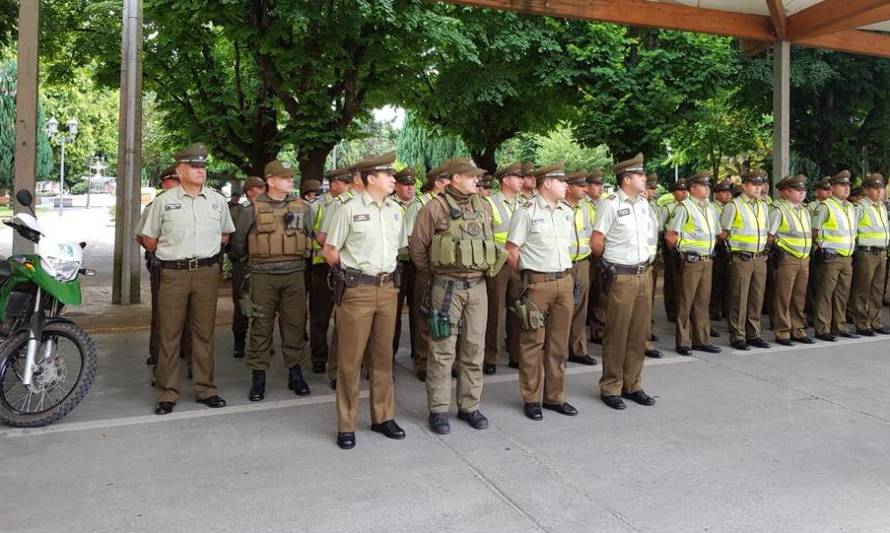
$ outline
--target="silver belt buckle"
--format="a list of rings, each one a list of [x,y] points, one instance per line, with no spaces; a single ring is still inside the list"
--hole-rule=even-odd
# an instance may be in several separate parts
[[[642,275],[645,271],[646,267],[641,265],[637,265],[637,274],[635,275],[639,276]]]
[[[191,271],[196,270],[198,267],[198,259],[196,258],[191,258],[193,259],[188,259],[188,270]]]

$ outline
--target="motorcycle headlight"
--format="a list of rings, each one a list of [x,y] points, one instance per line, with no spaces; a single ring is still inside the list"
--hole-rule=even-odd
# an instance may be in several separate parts
[[[51,257],[46,257],[41,259],[46,263],[43,266],[46,271],[54,276],[59,281],[69,281],[75,278],[80,267],[80,261],[75,261]]]
[[[41,265],[48,275],[53,276],[56,280],[65,282],[73,280],[77,275],[83,258],[81,248],[76,244],[72,243],[58,242],[47,239],[41,241],[38,246],[38,252],[41,257]]]

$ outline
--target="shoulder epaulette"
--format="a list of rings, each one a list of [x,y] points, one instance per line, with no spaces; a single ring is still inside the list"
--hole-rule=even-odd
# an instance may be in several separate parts
[[[607,198],[609,200],[613,200],[617,199],[617,195],[613,193],[614,194],[610,194]]]
[[[526,208],[530,208],[533,206],[533,202],[529,201],[527,201],[520,207]]]

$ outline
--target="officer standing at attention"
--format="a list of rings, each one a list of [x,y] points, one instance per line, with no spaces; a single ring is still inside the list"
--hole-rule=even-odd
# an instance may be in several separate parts
[[[322,192],[322,185],[320,181],[312,179],[301,180],[299,191],[300,196],[308,205],[313,206],[318,200],[319,196]],[[315,210],[313,208],[313,215]]]
[[[831,178],[831,196],[816,208],[812,226],[813,238],[817,248],[817,258],[816,266],[818,283],[813,292],[813,312],[817,339],[832,342],[837,340],[837,336],[856,339],[859,335],[847,331],[846,322],[846,310],[852,278],[852,257],[855,249],[858,221],[854,207],[846,200],[850,191],[850,172],[844,169]]]
[[[161,269],[158,303],[163,312],[159,315],[159,347],[156,373],[157,415],[171,413],[179,396],[179,356],[183,325],[187,315],[192,338],[192,357],[193,385],[196,401],[212,408],[224,407],[227,403],[219,395],[213,380],[213,339],[215,327],[222,248],[227,244],[229,236],[235,229],[224,196],[205,186],[207,153],[203,145],[197,144],[175,155],[176,169],[181,185],[156,198],[139,232],[146,250],[156,253]]]
[[[728,316],[728,300],[727,293],[729,287],[728,283],[729,265],[731,257],[728,248],[728,244],[724,241],[719,241],[714,259],[710,305],[710,316],[711,322],[718,321]],[[713,188],[713,203],[719,218],[722,214],[724,209],[732,200],[732,182],[724,180],[717,183]]]
[[[812,239],[810,213],[802,202],[806,195],[806,176],[799,175],[783,179],[776,185],[782,197],[774,202],[774,209],[770,210],[769,227],[769,240],[772,247],[771,260],[774,264],[775,274],[775,289],[773,295],[774,330],[776,342],[781,345],[792,346],[794,341],[806,344],[814,344],[813,339],[806,335],[804,311],[810,264],[809,259],[812,247]]]
[[[322,253],[325,236],[322,230],[323,225],[339,196],[348,190],[352,179],[350,169],[340,168],[328,172],[329,191],[318,200],[313,208],[312,221],[313,237],[312,246],[313,250],[309,297],[310,345],[313,373],[321,373],[325,371],[329,355],[328,333],[333,304],[328,283],[329,268]]]
[[[540,396],[543,368],[543,407],[568,416],[576,416],[577,410],[564,399],[564,368],[568,346],[571,317],[574,309],[572,263],[569,254],[569,241],[572,230],[571,209],[563,202],[566,191],[566,177],[562,162],[536,170],[537,194],[518,209],[512,219],[506,246],[510,266],[520,271],[524,289],[520,301],[513,304],[523,313],[520,337],[520,361],[519,374],[525,414],[531,420],[542,420],[543,416]]]
[[[858,335],[873,336],[877,333],[890,335],[890,330],[881,325],[881,314],[886,274],[887,247],[890,240],[890,231],[887,212],[882,196],[886,186],[884,179],[880,174],[870,174],[863,182],[864,195],[855,206],[857,222],[857,244],[853,266],[852,290],[850,301],[850,314]]]
[[[596,365],[597,361],[589,354],[588,345],[587,326],[591,263],[590,239],[595,215],[595,209],[592,203],[588,201],[586,193],[588,171],[578,171],[567,175],[568,184],[566,194],[566,202],[572,211],[572,230],[569,245],[569,252],[574,268],[574,307],[571,321],[568,356],[568,361],[586,365]]]
[[[445,163],[445,172],[451,179],[444,191],[420,210],[409,242],[412,259],[418,270],[432,276],[429,317],[432,345],[430,357],[427,362],[427,387],[430,429],[438,435],[451,432],[447,414],[451,403],[451,375],[456,356],[459,369],[456,390],[459,419],[480,430],[488,428],[488,421],[479,409],[483,384],[484,332],[488,307],[484,276],[502,266],[492,228],[492,212],[488,203],[475,194],[479,177],[485,172],[468,160],[454,159]]]
[[[233,357],[238,358],[244,358],[246,340],[249,323],[249,319],[242,311],[240,304],[240,299],[247,272],[247,265],[245,256],[237,258],[231,253],[231,242],[228,255],[232,265],[231,276],[233,311],[232,329],[234,340]],[[246,201],[230,207],[230,214],[237,231],[239,219],[243,213],[251,211],[254,198],[265,191],[266,183],[261,177],[251,176],[245,180],[242,188]]]
[[[761,314],[763,307],[767,273],[767,256],[765,252],[767,242],[769,206],[761,197],[760,191],[766,176],[763,170],[751,170],[742,176],[743,193],[725,206],[720,217],[722,230],[720,239],[728,242],[731,255],[728,279],[728,320],[731,346],[738,350],[749,350],[749,346],[769,349],[769,344],[761,338]]]
[[[603,342],[603,373],[599,383],[602,401],[609,407],[619,410],[627,408],[622,397],[645,406],[655,405],[655,400],[644,392],[641,385],[641,375],[652,313],[652,282],[651,273],[657,250],[657,220],[646,199],[646,179],[643,154],[638,154],[635,158],[619,163],[615,167],[619,190],[600,202],[590,241],[593,255],[602,259],[607,278],[606,327]]]
[[[403,306],[407,302],[409,309],[409,339],[411,351],[411,359],[415,360],[415,337],[417,329],[415,307],[415,289],[416,269],[411,260],[408,247],[400,248],[398,257],[401,270],[401,280],[398,297],[396,326],[393,341],[393,355],[397,353],[400,341],[402,328],[402,316]],[[408,208],[415,199],[415,183],[416,173],[413,168],[407,167],[393,175],[396,181],[395,190],[392,198],[402,209],[403,216]]]
[[[658,178],[656,173],[650,173],[646,178],[646,190],[645,197],[648,203],[652,217],[655,222],[656,231],[652,237],[656,240],[653,245],[656,249],[656,253],[650,273],[652,278],[652,289],[651,294],[652,306],[650,310],[650,329],[654,324],[654,320],[651,316],[651,312],[654,307],[658,273],[658,265],[664,265],[664,260],[658,249],[658,245],[661,241],[663,236],[661,228],[663,228],[666,221],[666,211],[657,202],[657,196]],[[655,348],[653,343],[658,341],[659,337],[652,332],[650,332],[645,349],[645,356],[652,358],[663,358],[663,353]]]
[[[587,311],[587,321],[589,326],[592,342],[601,344],[605,327],[605,300],[606,296],[602,289],[600,282],[604,275],[600,267],[600,263],[591,256],[590,261],[590,286]],[[593,210],[592,214],[595,218],[596,206],[602,196],[603,186],[603,172],[597,169],[589,173],[587,179],[587,201]]]
[[[253,203],[239,218],[232,241],[232,253],[236,260],[246,256],[250,278],[249,289],[252,310],[247,365],[252,371],[252,380],[248,396],[249,401],[263,401],[265,394],[266,374],[271,362],[271,352],[276,313],[278,317],[282,354],[288,373],[288,387],[301,397],[311,393],[302,375],[301,365],[307,357],[306,325],[305,260],[310,254],[311,223],[312,217],[310,207],[293,192],[293,170],[274,160],[265,166],[267,191],[255,198]]]
[[[664,269],[663,298],[666,315],[669,322],[675,322],[677,314],[677,293],[679,289],[677,282],[681,266],[677,254],[669,253],[667,243],[663,242],[665,264]],[[669,191],[674,198],[662,206],[665,225],[661,231],[666,234],[667,224],[677,206],[689,196],[686,180],[680,179],[670,185]]]
[[[392,336],[395,328],[398,288],[396,283],[397,259],[399,249],[407,244],[402,209],[389,198],[395,186],[392,165],[395,159],[394,154],[358,162],[353,167],[360,175],[365,187],[361,194],[344,202],[329,227],[324,252],[328,264],[343,271],[335,288],[335,322],[349,327],[334,328],[338,336],[336,357],[338,362],[336,396],[338,423],[337,443],[343,450],[355,447],[356,413],[359,401],[360,375],[363,356],[367,347],[371,366],[370,379],[371,429],[393,439],[405,439],[405,433],[394,420]]]
[[[502,268],[495,277],[486,277],[488,309],[485,337],[485,358],[483,368],[484,374],[491,375],[496,373],[500,352],[502,332],[506,332],[506,346],[511,367],[518,368],[519,354],[519,336],[520,326],[515,314],[508,310],[508,305],[519,298],[521,290],[521,280],[518,272],[511,268]],[[513,214],[524,201],[521,195],[522,186],[521,163],[515,162],[498,170],[495,175],[500,185],[500,191],[485,198],[492,209],[493,218],[492,222],[495,242],[502,247],[506,246],[507,236]]]
[[[535,163],[527,161],[522,163],[521,167],[522,177],[522,195],[526,200],[530,199],[537,194],[537,189],[535,173]]]
[[[709,199],[710,187],[710,173],[705,171],[697,174],[688,180],[689,196],[675,208],[668,223],[665,240],[669,248],[674,251],[679,267],[677,289],[676,349],[679,354],[689,356],[692,349],[718,354],[721,349],[710,343],[709,307],[712,271],[712,259],[719,230],[719,220],[715,210]]]

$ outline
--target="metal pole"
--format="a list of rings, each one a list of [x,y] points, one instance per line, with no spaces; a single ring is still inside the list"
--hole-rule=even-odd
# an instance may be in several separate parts
[[[65,166],[65,158],[66,134],[61,134],[61,152],[60,171],[59,194],[59,215],[62,216],[63,212],[63,194],[64,188]]]
[[[15,156],[15,167],[14,190],[28,190],[33,194],[35,189],[36,173],[37,119],[40,10],[40,0],[19,0],[18,41],[17,53],[18,57],[16,94]],[[13,240],[13,254],[33,253],[33,244],[15,233]],[[26,208],[13,201],[14,213],[27,212]]]

